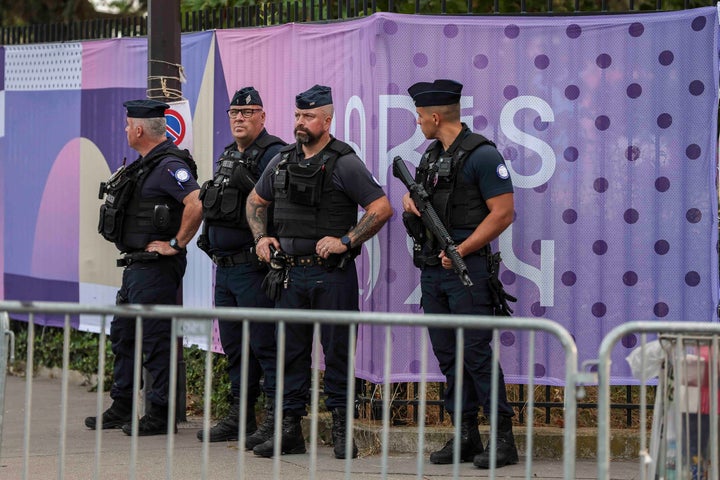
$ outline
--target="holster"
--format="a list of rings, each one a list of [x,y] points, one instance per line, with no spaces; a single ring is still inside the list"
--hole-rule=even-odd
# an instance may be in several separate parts
[[[501,260],[501,255],[499,251],[495,253],[487,255],[489,277],[488,281],[492,304],[496,312],[503,316],[511,316],[514,310],[508,306],[508,301],[516,302],[517,298],[509,294],[505,291],[502,283],[499,279],[499,267]]]
[[[413,241],[413,263],[415,267],[420,268],[427,266],[434,266],[439,265],[440,261],[436,253],[433,253],[430,243],[431,238],[429,238],[426,228],[420,217],[409,212],[403,212],[402,216],[402,220],[408,234]]]

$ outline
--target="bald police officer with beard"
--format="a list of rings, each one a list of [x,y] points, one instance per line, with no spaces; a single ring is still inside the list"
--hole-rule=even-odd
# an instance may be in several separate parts
[[[360,251],[362,243],[371,238],[392,215],[392,209],[384,192],[351,147],[330,135],[333,112],[331,89],[325,86],[316,85],[296,96],[295,129],[296,143],[283,149],[266,169],[247,201],[248,221],[255,237],[257,254],[267,261],[271,258],[271,247],[282,253],[286,266],[284,281],[278,289],[277,308],[359,311],[357,274],[354,259]],[[300,421],[309,402],[313,326],[305,324],[287,324],[281,454],[306,452]],[[321,339],[326,365],[324,380],[327,408],[333,415],[332,433],[335,458],[346,458],[346,442],[352,442],[351,456],[358,455],[351,433],[346,431],[347,380],[348,358],[349,327],[345,326],[321,325]],[[258,455],[270,458],[274,453],[272,438],[252,450]],[[273,205],[276,236],[270,234],[266,212]],[[358,206],[364,207],[365,213],[358,222]]]

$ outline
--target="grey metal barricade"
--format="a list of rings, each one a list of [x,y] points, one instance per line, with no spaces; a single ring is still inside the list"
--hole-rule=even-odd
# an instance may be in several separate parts
[[[10,328],[8,312],[0,312],[0,440],[2,439],[3,427],[4,405],[6,380],[8,361],[8,356],[11,363],[14,362],[14,335]],[[0,442],[0,456],[2,453],[2,445]]]
[[[108,307],[46,302],[29,303],[0,302],[0,312],[29,314],[27,355],[28,369],[32,368],[34,347],[33,318],[38,314],[64,315],[65,325],[59,443],[57,454],[57,478],[65,479],[68,442],[68,362],[70,319],[72,315],[95,315],[100,317],[101,336],[95,414],[101,418],[106,399],[103,385],[105,333],[110,317],[114,315],[136,319],[134,398],[139,398],[140,386],[142,318],[172,318],[171,339],[177,337],[184,323],[201,321],[209,344],[211,340],[210,318],[244,322],[242,392],[247,389],[248,322],[277,322],[278,364],[275,411],[282,411],[285,325],[292,322],[312,324],[317,335],[320,324],[357,325],[382,325],[387,329],[384,356],[386,378],[390,378],[391,365],[390,330],[393,326],[425,326],[457,329],[457,341],[462,345],[465,329],[478,328],[493,329],[492,411],[497,412],[497,381],[499,373],[499,329],[528,331],[527,359],[534,359],[536,332],[545,332],[554,337],[564,350],[566,392],[564,400],[563,479],[575,479],[575,465],[577,404],[576,389],[589,380],[588,376],[578,372],[576,347],[571,335],[557,323],[539,318],[400,314],[382,313],[238,308],[186,309],[180,307],[125,305]],[[130,437],[129,458],[123,456],[128,478],[214,478],[219,467],[225,478],[232,478],[234,470],[239,478],[268,478],[268,461],[249,458],[244,454],[245,422],[240,422],[237,456],[232,464],[227,464],[227,458],[210,460],[210,443],[197,441],[192,445],[201,455],[193,462],[186,443],[182,445],[183,456],[175,452],[175,434],[164,437],[165,468],[162,474],[148,472],[161,464],[156,454],[149,465],[146,458],[150,444],[157,446],[158,440],[144,439],[142,449],[137,434]],[[313,479],[338,478],[340,461],[334,459],[331,468],[318,454],[319,370],[313,369],[311,390],[309,455],[300,461],[302,474],[290,472],[295,466],[277,455],[272,460],[272,479],[309,478]],[[389,478],[390,381],[385,381],[383,400],[382,453],[379,465],[372,461],[375,476],[361,478]],[[424,446],[425,437],[426,379],[423,373],[420,390],[418,445],[414,471],[415,477],[421,480],[428,469],[438,467],[427,465]],[[93,467],[85,478],[104,478],[103,456],[118,455],[103,448],[104,441],[117,449],[117,437],[99,428],[94,432]],[[33,389],[32,375],[27,375],[26,382],[22,479],[29,478]],[[533,399],[530,395],[526,427],[525,478],[533,478]],[[208,437],[210,424],[211,354],[208,349],[205,359],[204,438]],[[175,418],[175,394],[177,387],[177,348],[171,348],[168,420]],[[350,458],[351,442],[347,442],[344,464],[344,478],[367,474],[369,464],[355,465],[361,462]],[[354,363],[349,361],[347,419],[348,431],[354,432]],[[460,476],[460,464],[457,460],[452,466],[433,470],[432,475],[456,478]],[[275,452],[280,448],[281,415],[275,415]],[[421,371],[427,372],[427,341],[423,335]],[[133,402],[132,431],[137,433],[139,407],[138,402]],[[459,455],[460,420],[455,418],[455,456]],[[356,337],[352,327],[348,347],[350,358],[354,358]],[[530,391],[534,388],[534,361],[529,361],[528,379]],[[496,423],[492,420],[490,447],[494,452]],[[239,418],[245,418],[248,403],[242,397]],[[489,478],[495,478],[495,455],[491,456]],[[462,379],[460,357],[457,378]],[[463,388],[461,379],[456,386],[458,392]],[[68,478],[81,478],[76,475],[68,473]],[[169,421],[169,430],[175,422]]]
[[[608,333],[601,344],[598,361],[598,480],[610,479],[610,379],[611,355],[618,342],[629,334],[640,334],[639,347],[633,353],[634,372],[638,372],[640,383],[640,433],[639,470],[641,479],[696,480],[720,478],[718,455],[718,371],[720,323],[636,321],[619,326]],[[647,428],[647,386],[651,377],[657,377],[656,399],[651,432]],[[650,446],[647,441],[648,433],[652,433]],[[648,335],[655,337],[648,343]]]

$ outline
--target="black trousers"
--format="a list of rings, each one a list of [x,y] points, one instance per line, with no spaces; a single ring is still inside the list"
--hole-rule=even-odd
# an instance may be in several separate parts
[[[178,291],[186,268],[186,255],[176,255],[149,262],[136,262],[124,268],[122,284],[116,299],[116,304],[152,304],[173,305],[177,304]],[[171,337],[171,320],[163,318],[142,318],[142,343],[143,365],[153,377],[153,384],[147,388],[147,399],[154,405],[167,406],[168,402],[170,354],[176,343]],[[115,359],[113,373],[113,382],[110,395],[114,399],[132,400],[133,388],[134,356],[136,325],[136,317],[116,317],[111,321],[110,338]]]

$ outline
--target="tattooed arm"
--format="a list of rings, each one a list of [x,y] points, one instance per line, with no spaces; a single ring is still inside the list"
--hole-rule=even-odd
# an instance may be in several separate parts
[[[253,188],[248,197],[246,205],[246,214],[247,220],[256,243],[256,254],[264,261],[269,262],[270,258],[270,253],[269,246],[272,244],[276,249],[280,248],[278,240],[272,237],[267,237],[267,210],[272,202],[266,200],[259,196]]]
[[[355,248],[376,234],[392,215],[392,208],[387,197],[383,196],[364,207],[365,213],[357,224],[347,235],[351,239],[350,248]],[[346,252],[348,248],[343,244],[339,238],[327,236],[317,242],[316,249],[316,253],[322,257],[326,258],[333,253],[341,254]]]

